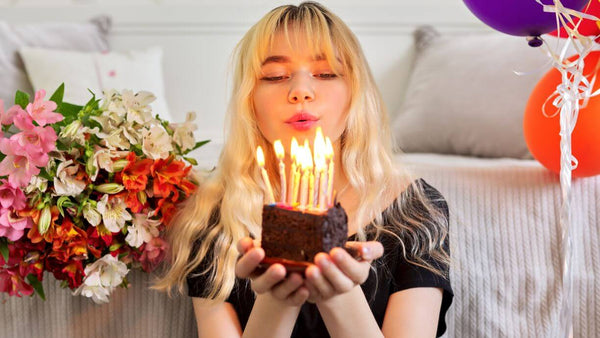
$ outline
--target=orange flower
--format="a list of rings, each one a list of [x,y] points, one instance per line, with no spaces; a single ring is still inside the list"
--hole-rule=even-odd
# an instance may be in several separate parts
[[[168,226],[173,217],[177,210],[177,209],[174,203],[170,202],[167,198],[163,198],[158,201],[158,203],[155,215],[157,215],[159,211],[161,215],[161,217],[160,222]]]
[[[52,252],[48,255],[64,262],[74,258],[83,258],[87,257],[88,248],[87,233],[80,228],[74,225],[69,218],[64,218],[61,225],[56,228],[55,235],[52,244]]]
[[[153,161],[150,159],[137,160],[136,156],[134,152],[130,152],[127,157],[128,163],[125,167],[121,173],[122,181],[127,190],[132,191],[140,191],[145,189],[148,182],[148,177]]]
[[[172,156],[166,159],[160,159],[155,161],[151,168],[153,179],[154,177],[153,191],[156,196],[163,197],[169,197],[173,192],[173,201],[177,201],[179,197],[179,194],[176,188],[187,175],[191,169],[191,166],[186,167],[184,162],[175,160]]]
[[[134,213],[140,213],[142,210],[145,204],[140,201],[138,197],[138,192],[134,191],[128,191],[127,195],[125,197],[125,202],[128,208]]]
[[[49,243],[51,243],[53,239],[56,226],[56,222],[59,216],[59,210],[57,206],[53,206],[50,208],[51,216],[51,220],[50,225],[48,229],[44,235],[41,235],[38,230],[41,210],[33,209],[28,212],[29,216],[31,217],[34,222],[34,227],[33,225],[26,236],[31,240],[32,243],[38,243],[44,240]]]

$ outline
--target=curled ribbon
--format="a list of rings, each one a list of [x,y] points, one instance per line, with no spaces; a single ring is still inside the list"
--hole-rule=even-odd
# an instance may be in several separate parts
[[[554,5],[545,5],[539,0],[534,0],[543,6],[544,12],[552,12],[556,14],[557,28],[563,27],[567,31],[568,37],[567,42],[560,52],[556,53],[549,47],[547,42],[542,39],[544,48],[553,65],[562,74],[562,84],[558,85],[556,90],[548,97],[542,108],[542,112],[546,117],[551,118],[560,114],[560,140],[561,159],[560,180],[562,196],[562,202],[560,215],[562,271],[562,299],[559,320],[560,337],[573,337],[573,311],[572,307],[573,287],[573,274],[572,269],[573,257],[571,231],[571,174],[578,164],[578,160],[572,155],[571,142],[571,135],[574,129],[580,109],[587,105],[591,97],[600,95],[600,90],[592,92],[596,79],[596,74],[600,63],[596,67],[593,77],[589,80],[583,73],[585,57],[589,54],[593,46],[593,39],[578,33],[578,25],[585,19],[600,21],[597,17],[564,7],[559,0],[553,0]],[[571,44],[578,54],[577,58],[570,60],[565,60],[565,56]],[[548,114],[545,107],[549,101],[557,108],[554,113]],[[581,18],[578,23],[574,22],[573,17]]]

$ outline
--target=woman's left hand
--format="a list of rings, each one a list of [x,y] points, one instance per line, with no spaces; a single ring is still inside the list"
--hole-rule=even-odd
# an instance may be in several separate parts
[[[383,247],[380,242],[374,241],[367,242],[347,242],[345,246],[350,246],[361,252],[361,260],[354,259],[346,250],[338,247],[334,248],[328,253],[320,253],[315,256],[315,264],[308,267],[305,272],[306,278],[305,284],[310,293],[308,301],[312,303],[316,303],[328,300],[335,296],[348,292],[358,285],[364,283],[368,277],[372,261],[383,255]]]

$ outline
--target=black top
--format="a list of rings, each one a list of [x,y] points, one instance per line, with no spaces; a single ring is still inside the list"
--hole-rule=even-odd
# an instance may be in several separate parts
[[[403,255],[398,241],[395,237],[388,234],[381,234],[378,240],[384,245],[384,255],[373,263],[375,270],[371,269],[368,279],[361,286],[378,326],[382,327],[384,317],[389,297],[394,293],[406,289],[418,287],[433,287],[443,289],[443,296],[437,330],[437,337],[441,336],[446,330],[445,315],[452,302],[453,292],[449,281],[426,269],[407,262]],[[329,337],[326,327],[315,304],[305,303],[302,307],[291,337]],[[235,287],[227,300],[236,310],[242,329],[245,328],[254,303],[255,296],[248,280],[236,279]],[[433,203],[448,219],[449,213],[447,204],[440,193],[434,188],[421,179],[426,195]],[[195,276],[193,272],[187,279],[189,297],[203,297],[206,282],[205,275]],[[406,202],[411,204],[403,208],[404,213],[409,213],[413,210],[422,210],[422,203],[410,197]],[[427,255],[424,259],[442,271],[448,276],[449,268]],[[372,225],[365,228],[367,239],[372,239],[374,234]],[[384,224],[386,224],[386,215],[393,211],[394,202],[383,212]],[[408,194],[413,190],[412,185],[401,194]],[[449,253],[448,239],[444,244],[444,249]],[[194,272],[204,269],[206,264],[201,264]],[[406,248],[413,246],[404,239]],[[357,240],[354,235],[348,238],[349,241]]]

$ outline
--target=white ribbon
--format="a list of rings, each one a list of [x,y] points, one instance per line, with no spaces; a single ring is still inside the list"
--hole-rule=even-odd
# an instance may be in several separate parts
[[[560,337],[573,337],[573,311],[572,307],[573,293],[573,256],[571,230],[571,188],[572,172],[578,165],[577,159],[572,155],[571,138],[578,116],[579,110],[587,105],[590,98],[600,94],[600,90],[591,93],[596,80],[595,74],[590,81],[583,75],[584,59],[590,52],[593,45],[593,39],[582,35],[577,31],[579,24],[585,19],[598,21],[599,19],[594,16],[565,8],[559,0],[553,0],[554,5],[545,5],[539,0],[534,0],[543,6],[543,11],[556,13],[557,27],[564,27],[568,35],[568,40],[560,53],[553,53],[545,40],[543,45],[554,66],[562,74],[562,82],[546,101],[541,109],[545,117],[551,118],[560,113],[560,145],[561,157],[560,180],[562,195],[562,203],[560,211],[562,274],[562,299],[559,320]],[[579,56],[573,61],[564,60],[566,53],[571,43]],[[547,114],[546,109],[546,104],[551,101],[557,109],[553,114]],[[578,17],[580,20],[576,25],[572,17]],[[567,23],[571,24],[572,28],[568,27]]]

